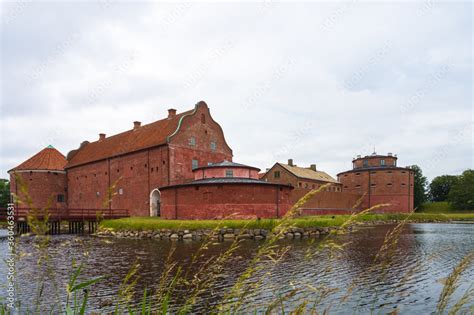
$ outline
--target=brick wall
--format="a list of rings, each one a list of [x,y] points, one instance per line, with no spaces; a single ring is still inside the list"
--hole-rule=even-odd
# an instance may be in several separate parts
[[[331,209],[351,209],[357,204],[358,199],[362,196],[355,194],[340,192],[321,191],[312,197],[303,207],[306,208],[320,209],[324,208]],[[295,188],[290,194],[290,198],[291,204],[294,204],[308,193],[308,190],[299,188]]]
[[[234,218],[272,218],[283,215],[289,210],[289,196],[290,188],[266,185],[240,184],[226,184],[220,185],[185,186],[170,188],[162,190],[161,198],[162,202],[161,209],[161,214],[163,218],[170,219],[207,219],[226,218],[230,216]]]
[[[131,215],[145,216],[149,214],[149,195],[152,189],[168,185],[168,150],[166,145],[148,150],[129,154],[123,156],[68,169],[69,208],[75,208],[96,209],[105,208],[129,210]]]
[[[407,169],[396,168],[388,169],[367,170],[361,171],[355,170],[339,174],[339,179],[343,186],[343,191],[348,193],[360,195],[365,195],[362,207],[367,208],[375,205],[388,203],[392,205],[383,209],[378,209],[377,212],[409,212],[413,211],[413,187],[414,183],[413,172]]]
[[[10,192],[17,195],[19,200],[16,204],[17,207],[29,207],[25,203],[27,199],[23,193],[21,185],[23,185],[35,208],[67,208],[66,174],[62,173],[54,172],[32,171],[34,172],[15,172],[10,175]],[[58,202],[57,195],[64,195],[64,202]],[[21,179],[17,182],[15,175]]]

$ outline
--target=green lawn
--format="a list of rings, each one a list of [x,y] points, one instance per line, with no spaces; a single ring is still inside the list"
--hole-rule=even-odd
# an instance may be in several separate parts
[[[227,228],[241,228],[264,229],[271,230],[281,222],[277,219],[245,220],[166,220],[153,217],[131,217],[114,220],[106,220],[101,222],[101,227],[116,230],[150,230],[167,229],[182,230],[213,229],[218,227]],[[292,219],[290,223],[296,227],[319,227],[340,226],[350,217],[347,215],[339,216],[312,216]],[[416,213],[411,216],[411,220],[431,222],[431,221],[474,220],[474,213],[444,214]],[[358,218],[358,221],[366,222],[396,220],[403,220],[409,215],[405,214],[366,214]]]
[[[435,214],[444,213],[467,213],[469,212],[474,213],[474,211],[454,209],[451,206],[448,202],[429,202],[431,203],[427,203],[423,204],[417,212],[420,213],[437,213]]]

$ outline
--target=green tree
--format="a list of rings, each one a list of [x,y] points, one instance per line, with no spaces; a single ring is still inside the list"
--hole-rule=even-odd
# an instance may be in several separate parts
[[[426,177],[424,176],[420,167],[416,165],[414,165],[409,167],[410,169],[414,171],[414,185],[413,189],[414,199],[414,207],[417,208],[427,201],[427,188],[428,182]]]
[[[10,184],[8,180],[0,179],[0,208],[5,208],[10,201]]]
[[[438,176],[433,179],[429,186],[429,196],[430,200],[434,202],[447,201],[449,192],[450,192],[451,188],[458,179],[458,176],[448,175],[441,175],[443,176]]]
[[[449,202],[455,210],[474,210],[474,170],[467,170],[463,172],[463,173],[454,184],[451,189],[448,195],[448,200]]]

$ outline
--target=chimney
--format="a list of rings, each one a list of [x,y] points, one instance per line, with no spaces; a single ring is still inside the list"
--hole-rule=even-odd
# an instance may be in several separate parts
[[[316,166],[316,164],[311,164],[310,167],[311,170],[316,171],[317,171]]]
[[[293,159],[288,159],[288,165],[290,166],[294,166],[293,161]]]
[[[168,118],[171,118],[176,116],[176,111],[178,110],[174,109],[168,109]]]
[[[140,127],[141,126],[141,122],[137,121],[134,121],[134,129],[136,129]]]
[[[102,133],[100,133],[99,136],[99,141],[104,140],[106,138],[106,134]]]

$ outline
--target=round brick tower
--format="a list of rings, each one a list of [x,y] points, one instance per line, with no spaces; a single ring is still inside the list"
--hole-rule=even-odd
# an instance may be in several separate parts
[[[16,206],[20,208],[42,208],[59,209],[67,207],[66,199],[67,193],[67,180],[64,168],[67,162],[65,158],[60,152],[50,145],[32,157],[16,167],[7,172],[10,174],[10,190],[12,195],[16,196],[15,201]]]
[[[338,174],[338,179],[342,186],[344,192],[352,193],[362,196],[361,209],[366,209],[381,204],[391,204],[373,211],[378,212],[408,213],[413,211],[413,198],[414,172],[409,168],[397,166],[397,156],[390,153],[386,155],[380,155],[373,153],[372,155],[363,157],[358,155],[352,162],[354,169]]]
[[[237,219],[274,218],[283,216],[290,208],[290,193],[293,186],[276,183],[271,183],[258,179],[258,168],[228,161],[193,169],[195,180],[184,184],[174,185],[161,188],[161,217],[169,219],[207,219],[228,218]]]

